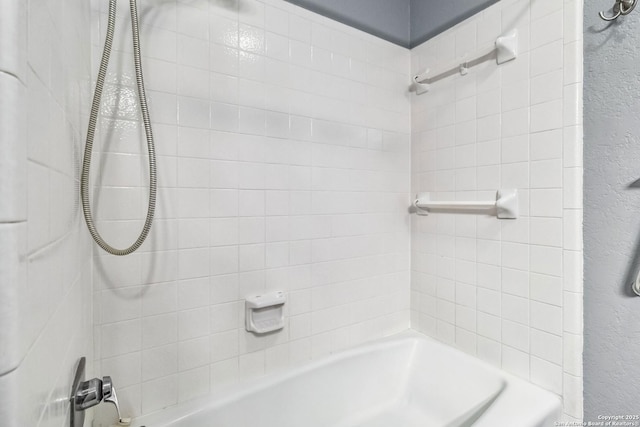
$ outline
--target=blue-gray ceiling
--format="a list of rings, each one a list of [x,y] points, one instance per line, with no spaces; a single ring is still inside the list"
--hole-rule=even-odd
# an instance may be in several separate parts
[[[500,0],[410,0],[410,30],[409,47],[413,47],[418,45],[475,14]]]
[[[285,0],[289,2],[377,36],[396,44],[406,47],[413,47],[427,40],[500,0]]]

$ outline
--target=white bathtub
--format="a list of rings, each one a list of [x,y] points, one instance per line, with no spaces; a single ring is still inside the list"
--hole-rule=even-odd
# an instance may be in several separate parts
[[[560,417],[561,407],[557,396],[494,368],[468,355],[413,332],[409,332],[349,350],[283,373],[267,376],[229,392],[175,407],[134,420],[134,427],[437,427],[536,427],[551,426]]]

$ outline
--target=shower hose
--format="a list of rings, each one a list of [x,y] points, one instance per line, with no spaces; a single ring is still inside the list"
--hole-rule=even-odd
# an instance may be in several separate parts
[[[133,50],[137,88],[148,150],[149,164],[150,187],[147,214],[142,231],[134,243],[126,249],[118,249],[111,246],[101,237],[93,221],[89,196],[89,184],[91,160],[98,114],[113,42],[116,16],[116,6],[117,0],[109,0],[109,8],[107,32],[93,99],[89,121],[81,175],[81,197],[84,216],[90,233],[96,243],[107,252],[113,255],[122,256],[131,254],[141,246],[147,237],[152,225],[155,210],[157,187],[157,170],[155,149],[145,92],[140,51],[138,17],[136,0],[130,0],[130,6],[133,41]]]

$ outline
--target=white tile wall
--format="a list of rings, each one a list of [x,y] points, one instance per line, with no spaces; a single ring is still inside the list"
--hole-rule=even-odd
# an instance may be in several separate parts
[[[521,198],[520,219],[500,221],[495,218],[445,214],[412,217],[412,327],[446,342],[562,396],[566,420],[582,420],[582,311],[582,196],[581,115],[582,2],[578,0],[504,0],[412,50],[412,72],[437,68],[490,45],[500,33],[517,27],[520,39],[518,59],[500,66],[490,62],[471,70],[467,76],[455,76],[434,84],[430,93],[412,98],[412,192],[426,191],[443,200],[492,199],[497,188],[518,188]]]
[[[0,23],[0,145],[3,155],[0,164],[0,280],[0,321],[3,326],[0,335],[0,414],[3,426],[68,426],[68,393],[79,356],[86,355],[91,360],[91,273],[88,240],[81,227],[78,193],[78,162],[84,123],[83,114],[87,101],[90,66],[90,7],[81,1],[50,2],[9,0],[3,2]]]
[[[410,196],[410,100],[406,87],[411,52],[280,1],[221,2],[172,0],[140,3],[145,72],[158,151],[159,195],[156,219],[149,241],[134,255],[120,259],[94,251],[94,280],[96,365],[101,375],[113,374],[122,390],[120,400],[127,415],[141,415],[193,398],[233,383],[334,352],[348,346],[409,327]],[[130,56],[128,10],[123,1],[120,11],[114,56],[101,115],[100,161],[95,161],[95,209],[100,220],[98,227],[109,241],[125,246],[138,234],[146,205],[147,177]],[[244,297],[280,289],[288,293],[285,329],[261,338],[244,331]],[[106,2],[94,2],[93,25],[94,59],[99,57],[106,18]],[[109,408],[97,417],[97,425],[110,425],[114,418]]]
[[[96,364],[94,375],[113,375],[127,415],[149,413],[253,377],[409,327],[409,308],[413,327],[563,396],[566,420],[582,419],[582,299],[581,1],[504,0],[410,52],[277,0],[217,3],[201,0],[141,1],[145,70],[159,155],[160,187],[156,222],[150,239],[133,257],[115,258],[91,250],[79,215],[78,170],[90,91],[88,33],[92,36],[94,65],[101,51],[107,2],[94,2],[93,16],[84,2],[10,1],[0,17],[0,87],[5,95],[0,103],[1,193],[6,203],[0,207],[0,240],[2,281],[0,319],[18,327],[0,331],[0,415],[14,425],[66,425],[68,386],[78,357],[86,354]],[[94,208],[101,232],[115,245],[128,245],[139,230],[146,209],[147,173],[131,63],[127,4],[119,5],[118,36],[102,110],[99,152],[94,160]],[[417,98],[406,91],[408,72],[449,62],[489,45],[501,31],[516,27],[521,32],[520,58],[504,66],[487,65],[435,85],[430,93]],[[408,216],[409,187],[414,191],[430,191],[444,199],[488,198],[499,186],[520,188],[522,217],[516,221],[455,215]],[[243,297],[276,289],[288,292],[287,321],[284,331],[263,338],[247,334],[243,327]],[[95,425],[109,425],[114,418],[110,407],[99,413]],[[90,282],[93,286],[93,331],[89,329],[92,313]]]

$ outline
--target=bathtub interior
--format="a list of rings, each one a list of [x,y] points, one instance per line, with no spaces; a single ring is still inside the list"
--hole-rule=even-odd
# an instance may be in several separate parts
[[[506,387],[506,381],[499,373],[488,369],[481,363],[476,363],[465,354],[429,341],[416,339],[412,365],[409,369],[410,377],[402,401],[406,413],[421,413],[422,424],[409,424],[413,425],[428,425],[454,427],[467,426],[480,417]]]
[[[432,348],[427,340],[403,339],[398,341],[366,346],[361,349],[349,351],[286,373],[264,378],[247,384],[228,395],[215,397],[181,416],[159,413],[136,420],[135,427],[200,427],[217,426],[250,427],[355,427],[387,427],[391,425],[413,426],[464,427],[470,425],[488,408],[505,387],[505,382],[499,373],[487,370],[455,351],[449,351],[441,346]]]
[[[367,357],[353,357],[292,376],[243,396],[231,400],[212,411],[204,411],[183,425],[206,425],[202,422],[215,420],[214,425],[255,426],[299,426],[301,422],[310,427],[334,425],[341,419],[355,413],[365,412],[372,407],[381,407],[387,405],[390,399],[396,399],[401,395],[403,379],[406,373],[403,368],[409,361],[407,352],[371,354]],[[184,424],[175,424],[180,427]]]

